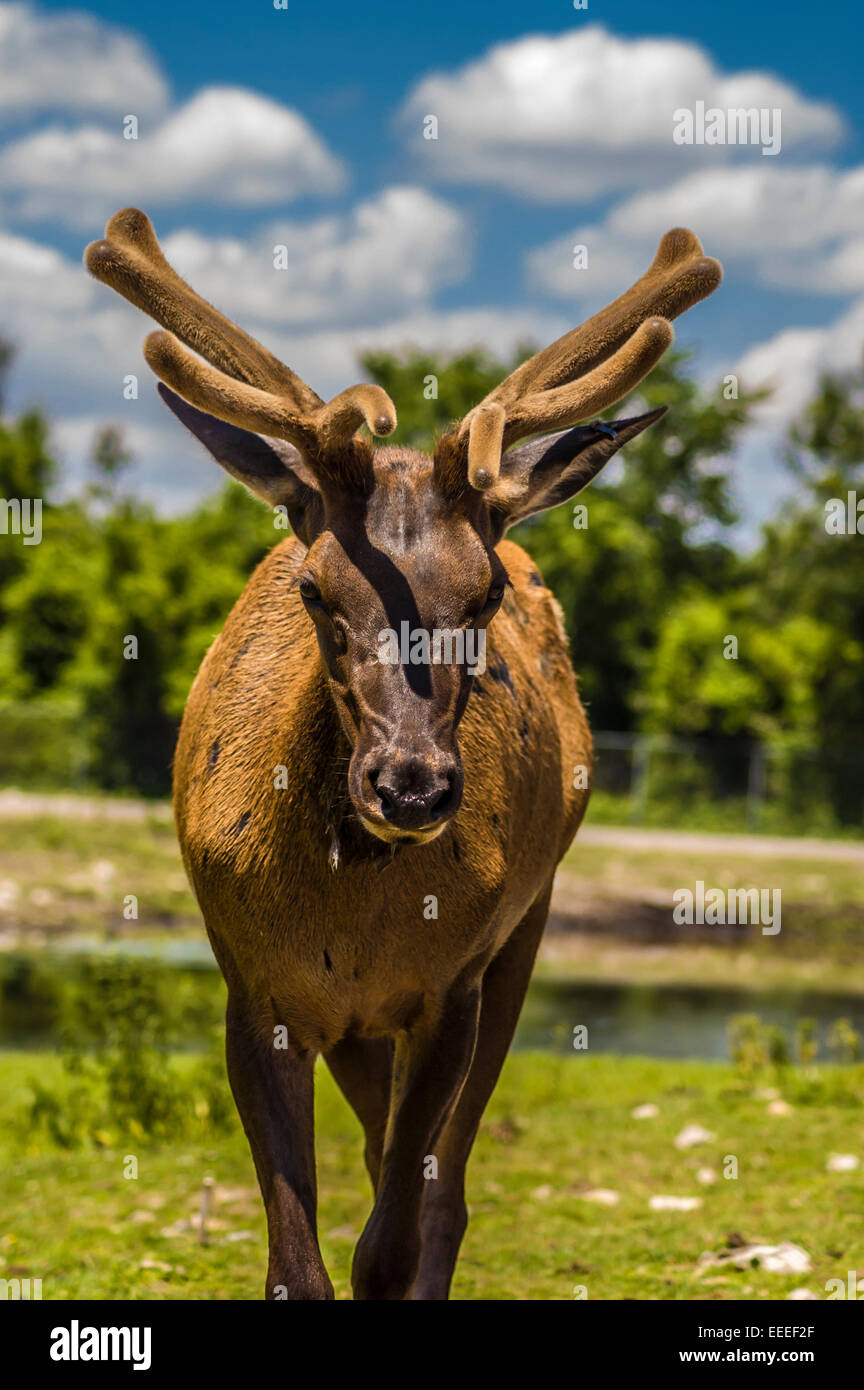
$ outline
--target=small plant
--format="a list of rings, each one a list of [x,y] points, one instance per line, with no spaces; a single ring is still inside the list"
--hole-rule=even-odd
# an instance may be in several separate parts
[[[777,1025],[770,1025],[764,1029],[765,1043],[770,1061],[778,1073],[782,1073],[789,1065],[791,1060],[788,1041],[782,1030]]]
[[[810,1018],[798,1020],[796,1026],[795,1050],[798,1061],[804,1066],[811,1066],[815,1061],[819,1051],[819,1044],[815,1019]]]
[[[753,1077],[766,1068],[769,1061],[769,1054],[764,1027],[758,1015],[752,1014],[738,1014],[731,1017],[728,1027],[729,1049],[732,1062],[746,1077]]]
[[[125,1137],[165,1139],[209,1129],[224,1129],[233,1123],[233,1109],[223,1061],[220,1029],[209,1026],[207,1050],[200,1056],[177,1064],[166,1057],[176,1023],[173,974],[139,961],[107,958],[88,962],[77,984],[64,999],[60,1030],[64,1078],[52,1089],[37,1079],[30,1080],[32,1095],[27,1121],[29,1128],[45,1132],[56,1145],[72,1148],[89,1144],[109,1146]]]
[[[829,1031],[827,1042],[829,1050],[838,1062],[846,1064],[852,1064],[862,1061],[862,1037],[848,1019],[842,1018],[836,1020]]]

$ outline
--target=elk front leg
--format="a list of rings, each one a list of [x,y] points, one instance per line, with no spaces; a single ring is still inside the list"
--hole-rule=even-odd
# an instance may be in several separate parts
[[[230,1083],[253,1156],[267,1217],[269,1246],[269,1261],[265,1295],[268,1299],[331,1300],[334,1292],[319,1251],[316,1224],[316,1180],[314,1150],[313,1073],[315,1059],[312,1054],[274,1048],[272,1041],[255,1029],[245,1008],[230,993],[226,1019],[226,1053]]]
[[[398,1037],[395,1054],[393,1093],[374,1208],[355,1250],[352,1279],[355,1300],[401,1300],[407,1298],[417,1271],[421,1249],[421,1217],[424,1185],[424,1163],[457,1100],[470,1067],[476,1040],[480,994],[476,978],[468,984],[458,984],[450,993],[435,1026],[421,1023]]]
[[[446,1300],[468,1219],[464,1193],[465,1169],[481,1119],[498,1078],[514,1033],[548,913],[549,897],[548,892],[531,907],[508,941],[488,967],[482,980],[482,999],[476,1048],[470,1071],[458,1103],[436,1143],[437,1179],[426,1182],[422,1218],[422,1251],[418,1272],[410,1297],[416,1300]]]

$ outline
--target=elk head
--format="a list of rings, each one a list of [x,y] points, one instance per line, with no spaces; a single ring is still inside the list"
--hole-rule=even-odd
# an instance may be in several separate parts
[[[195,294],[167,264],[146,215],[126,208],[108,222],[105,239],[90,245],[84,255],[88,270],[163,325],[145,340],[144,355],[159,379],[162,398],[227,471],[272,506],[282,505],[307,552],[298,573],[299,594],[316,630],[324,671],[352,751],[347,784],[356,810],[367,830],[385,840],[434,838],[459,808],[463,784],[456,732],[471,690],[471,662],[504,596],[508,578],[495,546],[511,524],[568,499],[588,484],[615,452],[661,416],[664,409],[613,423],[579,424],[624,396],[652,369],[672,341],[671,319],[715,289],[722,274],[690,231],[674,230],[663,238],[650,269],[625,295],[522,365],[439,441],[433,458],[402,448],[376,448],[357,432],[364,423],[373,436],[388,436],[396,426],[395,407],[381,387],[357,384],[326,403],[285,365]],[[513,448],[517,440],[547,434]]]

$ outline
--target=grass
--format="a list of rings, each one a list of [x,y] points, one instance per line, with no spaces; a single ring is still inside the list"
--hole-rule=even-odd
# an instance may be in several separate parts
[[[629,845],[619,848],[581,843],[578,834],[563,864],[596,892],[651,898],[660,894],[671,904],[674,889],[693,886],[699,878],[709,887],[781,887],[784,903],[809,912],[848,914],[851,909],[858,912],[864,927],[864,876],[860,859],[800,858],[791,853],[748,854],[743,850],[714,849],[704,846],[689,848],[685,841],[672,847],[635,848]]]
[[[155,811],[141,822],[114,821],[108,818],[87,820],[45,815],[3,818],[0,851],[0,925],[31,935],[51,936],[60,932],[94,932],[121,935],[143,930],[200,928],[200,915],[184,872],[172,823]],[[124,918],[124,901],[129,894],[137,898],[138,918]]]
[[[685,824],[688,830],[712,833],[734,833],[751,832],[766,835],[819,837],[860,842],[863,833],[860,824],[840,822],[827,802],[814,802],[812,798],[802,798],[797,808],[793,809],[769,798],[751,817],[746,795],[713,797],[704,790],[694,795],[692,787],[685,791],[681,787],[672,795],[650,791],[645,800],[595,787],[591,799],[590,819],[594,824],[614,827],[626,825],[642,828],[678,830]]]
[[[864,879],[859,862],[831,857],[802,859],[788,853],[764,853],[757,836],[751,852],[674,844],[645,848],[589,844],[577,837],[559,876],[561,906],[575,914],[571,933],[546,936],[537,970],[563,978],[604,983],[687,984],[864,993]],[[94,940],[148,937],[154,943],[188,937],[204,941],[200,915],[184,874],[170,816],[165,805],[140,803],[140,820],[113,820],[107,798],[105,815],[85,820],[48,813],[3,817],[0,841],[0,945],[30,947],[81,937]],[[681,928],[673,941],[627,939],[628,920],[644,909],[669,920],[673,890],[695,884],[696,880],[727,888],[755,886],[782,889],[783,930],[778,937],[762,937],[758,929],[746,931],[735,945],[693,939]],[[138,918],[125,919],[122,906],[128,893],[138,898]],[[579,926],[586,913],[595,921],[591,931]],[[588,822],[596,821],[593,799]]]
[[[824,1298],[826,1281],[864,1267],[864,1171],[827,1173],[828,1155],[864,1151],[861,1069],[823,1067],[811,1075],[796,1068],[778,1082],[793,1109],[782,1117],[771,1115],[759,1079],[745,1079],[729,1065],[581,1055],[563,1058],[524,1053],[510,1058],[482,1125],[469,1173],[470,1224],[452,1295],[463,1300],[568,1300],[584,1285],[590,1299],[780,1299],[802,1284]],[[22,1133],[18,1122],[33,1074],[48,1082],[60,1072],[56,1058],[19,1054],[0,1055],[0,1141],[2,1145],[0,1277],[42,1278],[45,1299],[252,1299],[261,1297],[265,1264],[264,1224],[250,1157],[238,1123],[219,1138],[156,1147],[137,1139],[113,1149],[62,1151]],[[322,1066],[318,1087],[319,1223],[323,1253],[339,1298],[350,1298],[349,1259],[370,1206],[357,1123]],[[777,1276],[754,1268],[696,1271],[701,1252],[726,1248],[731,1239],[797,1242],[811,1255],[812,1272]],[[215,1179],[210,1244],[200,1245],[195,1231],[181,1225],[198,1209],[204,1177]],[[689,1212],[652,1212],[651,1195],[700,1196],[703,1205]],[[697,1148],[680,1151],[672,1141],[686,1124],[701,1124],[717,1137]],[[580,1195],[593,1188],[612,1188],[621,1198],[615,1206],[600,1206]],[[631,1110],[648,1101],[660,1107],[654,1119],[633,1120]],[[738,1158],[738,1179],[721,1176],[728,1155]],[[129,1154],[138,1157],[138,1179],[123,1177]],[[718,1179],[704,1186],[695,1175],[706,1165]]]
[[[591,1299],[780,1299],[802,1283],[824,1298],[826,1282],[864,1265],[864,1167],[846,1174],[825,1171],[831,1153],[864,1154],[864,1068],[822,1066],[744,1078],[732,1065],[575,1054],[563,1057],[521,1053],[510,1058],[482,1126],[469,1173],[470,1225],[453,1290],[455,1299],[569,1300],[583,1284]],[[64,1150],[24,1123],[32,1078],[61,1094],[66,1083],[57,1052],[0,1053],[0,1278],[42,1278],[44,1298],[241,1299],[261,1297],[266,1259],[263,1216],[246,1141],[234,1116],[222,1133],[204,1123],[161,1145],[142,1136],[119,1142],[124,1126],[115,1116],[98,1147]],[[547,936],[538,970],[545,977],[607,983],[728,985],[864,993],[864,875],[853,860],[667,843],[650,848],[577,842],[561,876],[560,900],[579,930]],[[4,957],[6,1021],[50,1030],[82,967],[73,961],[56,970],[49,953],[29,950],[71,937],[202,938],[202,928],[164,807],[143,808],[137,820],[40,814],[4,816],[0,861],[0,943],[22,948]],[[356,1122],[323,1067],[317,1088],[321,1244],[339,1298],[348,1298],[351,1252],[371,1206]],[[722,887],[780,887],[783,895],[783,931],[769,939],[750,929],[732,945],[678,935],[674,941],[627,937],[629,917],[670,916],[671,893],[698,880]],[[814,1261],[811,1274],[780,1276],[754,1269],[697,1271],[699,1255],[739,1239],[802,1244]],[[176,975],[166,989],[164,1037],[173,1048],[184,1045],[181,1013],[211,1021],[219,977]],[[207,1176],[215,1180],[210,1242],[202,1246],[190,1225]],[[652,1212],[653,1195],[698,1196],[703,1205],[690,1212]],[[672,1141],[686,1124],[704,1125],[717,1139],[683,1152]],[[768,1084],[779,1088],[793,1109],[778,1117],[759,1093]],[[595,1187],[615,1190],[618,1204],[601,1207],[582,1195]],[[174,1052],[170,1061],[181,1082],[197,1058]],[[650,1100],[660,1115],[640,1122],[630,1112]],[[123,918],[123,901],[131,893],[138,899],[138,918]],[[738,1179],[721,1176],[727,1154],[738,1159]],[[123,1177],[129,1155],[138,1158],[138,1178]],[[718,1179],[703,1186],[696,1172],[707,1165]]]

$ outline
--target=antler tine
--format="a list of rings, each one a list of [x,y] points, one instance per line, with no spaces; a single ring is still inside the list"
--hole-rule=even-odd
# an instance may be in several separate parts
[[[503,405],[490,401],[482,404],[467,416],[460,427],[460,439],[468,429],[468,451],[467,466],[468,482],[477,490],[485,490],[495,483],[499,474],[501,454],[504,446],[506,414]]]
[[[145,359],[159,378],[178,394],[202,411],[215,415],[241,428],[289,440],[314,460],[335,452],[348,441],[364,422],[375,435],[388,435],[396,426],[395,408],[384,390],[377,386],[362,384],[347,389],[308,415],[298,413],[293,403],[276,394],[234,379],[200,359],[183,347],[174,335],[164,330],[149,335],[144,344]]]
[[[610,305],[517,368],[451,431],[440,441],[437,457],[444,490],[460,489],[459,474],[475,488],[487,489],[498,477],[502,450],[523,436],[576,424],[613,404],[639,383],[669,347],[674,337],[669,321],[712,292],[723,278],[719,262],[704,256],[698,237],[684,229],[674,229],[662,238],[650,268],[631,288]],[[467,434],[467,461],[463,448]]]
[[[159,378],[180,396],[199,409],[244,429],[290,440],[306,452],[311,452],[315,442],[314,434],[306,418],[299,415],[293,403],[276,394],[232,377],[197,357],[185,348],[172,333],[164,331],[150,333],[144,343],[144,358]]]
[[[248,334],[244,332],[191,289],[165,259],[148,216],[135,208],[124,208],[107,222],[105,238],[86,247],[84,260],[89,271],[233,378],[261,389],[291,396],[300,408],[310,410],[320,406],[322,400],[307,384]]]
[[[362,383],[346,389],[321,407],[312,417],[317,436],[326,447],[335,447],[347,440],[365,423],[373,435],[386,437],[396,428],[397,420],[395,407],[386,391],[378,386]]]
[[[572,330],[523,364],[486,398],[511,404],[529,392],[546,389],[581,376],[613,354],[647,317],[673,319],[714,291],[722,278],[722,268],[716,260],[705,256],[699,239],[689,230],[678,228],[670,231],[662,237],[651,266],[628,291],[578,327]]]
[[[90,272],[160,323],[165,331],[151,334],[145,342],[145,359],[163,381],[194,406],[242,428],[290,440],[303,450],[317,471],[355,483],[366,477],[368,461],[358,455],[353,461],[347,445],[364,422],[374,435],[388,435],[396,426],[395,408],[383,388],[362,384],[347,389],[327,403],[293,371],[194,292],[166,261],[148,216],[136,209],[127,207],[108,220],[105,239],[92,243],[85,252],[85,264]],[[181,346],[179,339],[206,361],[200,360]]]
[[[526,434],[560,428],[590,417],[612,405],[636,386],[658,362],[674,340],[674,330],[665,318],[652,318],[647,320],[608,358],[586,374],[560,386],[534,392],[518,400],[508,413],[504,436],[505,447]]]
[[[588,418],[613,404],[637,385],[657,363],[674,340],[673,328],[665,319],[653,318],[643,323],[612,356],[584,376],[561,386],[523,396],[507,411],[501,403],[488,399],[465,417],[459,429],[459,440],[468,432],[467,476],[474,489],[486,490],[498,479],[503,449],[525,435],[562,428]]]

